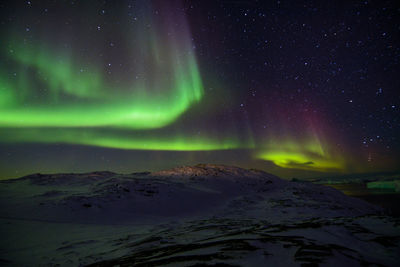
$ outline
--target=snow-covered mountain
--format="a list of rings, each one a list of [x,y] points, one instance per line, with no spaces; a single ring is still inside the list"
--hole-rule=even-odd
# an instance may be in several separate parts
[[[320,264],[379,264],[394,266],[398,263],[400,230],[398,222],[393,218],[383,215],[381,209],[356,198],[349,197],[332,188],[311,183],[286,181],[265,172],[218,165],[198,165],[151,173],[118,174],[110,172],[97,172],[81,174],[37,174],[0,182],[0,235],[0,265],[84,265],[91,264],[95,266],[170,265],[223,264],[250,266],[263,266],[267,263],[276,266],[297,266],[303,263]]]

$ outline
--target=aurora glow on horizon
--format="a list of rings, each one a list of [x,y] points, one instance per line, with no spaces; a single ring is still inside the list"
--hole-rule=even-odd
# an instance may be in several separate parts
[[[300,142],[296,142],[289,140],[285,141],[280,141],[270,142],[270,144],[265,151],[258,153],[257,156],[261,159],[272,161],[275,164],[283,168],[288,168],[323,171],[340,171],[345,169],[345,167],[342,159],[334,158],[327,154],[327,152],[322,148],[321,144],[313,140]]]
[[[244,3],[226,3],[218,1],[136,1],[124,0],[118,5],[107,1],[90,5],[83,3],[55,3],[48,1],[6,4],[2,12],[0,63],[0,179],[46,170],[67,171],[81,171],[103,169],[126,172],[201,163],[215,163],[262,169],[279,174],[341,173],[398,170],[399,145],[396,136],[399,127],[395,120],[398,114],[396,68],[382,70],[375,62],[363,63],[365,55],[358,57],[360,48],[355,46],[360,37],[339,37],[349,38],[346,42],[334,39],[336,35],[326,35],[333,40],[320,39],[323,32],[306,11],[281,13],[279,4],[258,3],[253,7]],[[370,65],[377,75],[370,78],[360,63]],[[81,155],[98,161],[89,168],[84,160],[77,160]],[[295,30],[281,21],[288,20],[304,25]],[[385,48],[394,41],[381,41],[376,46]],[[301,35],[296,35],[301,27],[310,27]],[[59,149],[71,151],[68,156],[58,153]],[[340,16],[350,20],[346,10]],[[32,157],[39,159],[37,164],[32,164]],[[131,166],[131,158],[135,158],[136,166]],[[386,62],[391,62],[393,55],[388,55]],[[157,162],[150,165],[149,157]],[[289,5],[284,10],[295,8]],[[334,22],[330,28],[337,28]]]

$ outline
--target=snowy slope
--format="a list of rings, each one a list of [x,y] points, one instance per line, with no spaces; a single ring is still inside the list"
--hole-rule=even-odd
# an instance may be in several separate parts
[[[92,264],[96,266],[123,265],[187,265],[224,263],[235,265],[263,266],[266,261],[274,265],[297,266],[302,263],[343,264],[378,263],[394,267],[398,262],[400,228],[395,219],[382,215],[380,209],[358,199],[349,197],[332,188],[308,183],[290,182],[261,171],[214,165],[199,165],[152,173],[138,173],[123,175],[107,172],[98,172],[83,174],[30,175],[19,179],[0,182],[0,236],[0,265],[83,265]]]

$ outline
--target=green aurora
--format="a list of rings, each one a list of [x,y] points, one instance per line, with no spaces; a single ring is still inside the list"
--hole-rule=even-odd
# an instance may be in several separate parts
[[[84,72],[79,71],[79,64],[71,62],[71,58],[56,56],[63,53],[50,54],[39,49],[31,48],[29,44],[25,46],[11,49],[8,54],[14,62],[24,67],[26,71],[21,73],[17,79],[7,79],[4,74],[0,76],[1,83],[0,92],[0,126],[5,127],[94,127],[99,126],[122,127],[136,129],[147,129],[163,127],[173,122],[193,104],[199,101],[203,95],[203,88],[199,72],[194,55],[188,55],[185,59],[176,56],[167,60],[171,64],[167,66],[160,66],[159,77],[152,77],[156,82],[151,85],[134,83],[128,88],[114,88],[106,83],[102,77],[101,72],[92,67]],[[38,89],[47,92],[39,104],[31,101]],[[39,89],[34,87],[34,83],[42,85]],[[33,76],[31,72],[35,73],[33,81],[29,80]]]
[[[316,138],[312,138],[305,140],[297,140],[293,138],[292,140],[281,140],[276,138],[271,140],[265,145],[265,149],[256,153],[256,157],[263,160],[271,161],[276,165],[283,168],[288,168],[321,171],[341,171],[345,169],[345,163],[343,159],[337,156],[332,156],[335,154],[328,152],[331,150],[322,145],[320,141]]]
[[[132,45],[132,53],[137,55],[131,63],[132,73],[127,73],[128,78],[118,83],[108,77],[107,72],[99,67],[95,60],[81,61],[72,51],[55,46],[47,46],[47,42],[35,43],[15,38],[9,38],[7,50],[2,51],[9,62],[8,64],[19,70],[13,78],[4,72],[0,72],[0,138],[3,143],[54,143],[74,144],[131,150],[182,151],[199,151],[222,150],[255,147],[251,139],[242,141],[233,133],[228,136],[220,136],[209,134],[196,135],[185,130],[177,131],[173,134],[163,131],[167,126],[173,129],[178,119],[194,105],[204,100],[204,88],[189,32],[182,17],[160,19],[149,19],[153,13],[149,11],[148,22],[154,26],[149,31],[146,23],[137,25],[132,34],[144,37]],[[141,73],[141,79],[134,79],[135,73]],[[176,25],[180,25],[180,29],[175,29]]]
[[[27,142],[76,144],[112,148],[134,150],[201,151],[239,149],[256,149],[253,140],[241,140],[232,134],[221,138],[213,136],[198,136],[183,133],[175,135],[158,134],[157,130],[172,124],[195,103],[201,102],[204,92],[200,74],[194,54],[188,54],[186,58],[179,57],[173,52],[176,61],[169,57],[170,53],[158,50],[157,57],[164,53],[167,60],[173,63],[167,66],[162,64],[158,66],[158,82],[152,85],[135,83],[127,89],[110,89],[112,85],[107,84],[100,70],[96,70],[95,66],[87,67],[85,72],[76,71],[82,65],[60,52],[50,53],[51,49],[39,49],[29,44],[12,46],[7,56],[16,64],[25,68],[19,75],[18,79],[7,79],[5,75],[1,75],[0,100],[0,126],[3,130],[0,135],[2,142],[9,143]],[[258,148],[254,158],[270,161],[279,167],[321,171],[341,170],[345,167],[342,162],[329,156],[324,150],[318,140],[310,139],[306,141],[272,139],[261,145],[262,151]],[[31,84],[39,84],[46,92],[45,96],[37,101],[30,101],[39,90]],[[172,81],[167,82],[169,76],[173,77]],[[162,74],[165,68],[166,74]]]
[[[201,75],[194,51],[190,32],[183,17],[169,18],[155,18],[149,9],[146,23],[140,24],[133,30],[133,34],[142,38],[132,45],[130,53],[134,55],[134,62],[130,62],[131,69],[125,70],[122,81],[116,82],[107,75],[107,68],[99,67],[105,64],[89,58],[80,58],[73,48],[67,49],[56,43],[48,46],[49,41],[45,38],[38,41],[23,40],[10,36],[1,52],[7,61],[0,64],[0,139],[2,143],[73,144],[130,150],[179,151],[202,151],[244,149],[254,152],[254,159],[269,160],[279,167],[321,171],[340,170],[344,168],[344,163],[326,152],[317,138],[304,141],[295,139],[283,140],[273,138],[256,146],[250,126],[246,135],[241,135],[233,128],[225,127],[218,134],[204,130],[200,136],[180,124],[179,119],[195,105],[205,106],[205,92]],[[5,70],[9,66],[18,71],[11,77]],[[141,79],[135,79],[135,73],[141,73]],[[147,23],[152,23],[152,28],[148,30]],[[168,133],[167,127],[174,130]]]
[[[245,148],[254,148],[253,142],[249,141],[245,143],[235,138],[221,138],[205,136],[197,136],[189,134],[178,134],[170,136],[166,136],[156,132],[144,132],[119,131],[115,131],[108,129],[99,129],[91,128],[87,129],[67,128],[63,129],[51,128],[42,129],[30,128],[24,130],[13,128],[15,129],[4,129],[0,133],[0,137],[3,142],[21,142],[26,143],[30,142],[41,143],[59,143],[87,145],[110,148],[126,149],[167,151],[200,151],[223,150]]]

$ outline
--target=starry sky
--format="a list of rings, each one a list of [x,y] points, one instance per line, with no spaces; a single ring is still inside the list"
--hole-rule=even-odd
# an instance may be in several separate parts
[[[313,177],[348,174],[398,171],[400,151],[400,93],[399,64],[400,8],[395,1],[260,1],[213,0],[65,1],[1,1],[0,11],[0,179],[20,176],[32,173],[77,172],[104,170],[126,173],[141,171],[154,171],[177,166],[204,163],[214,163],[261,169],[283,177]]]

